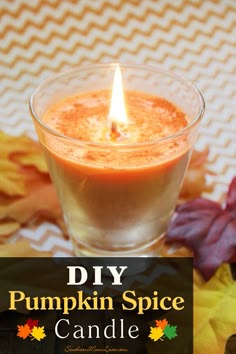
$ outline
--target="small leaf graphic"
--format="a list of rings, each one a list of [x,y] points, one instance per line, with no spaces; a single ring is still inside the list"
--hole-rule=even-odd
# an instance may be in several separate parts
[[[17,336],[23,339],[26,339],[29,335],[31,332],[31,330],[28,324],[27,323],[24,325],[18,325],[17,328],[18,326],[18,331]]]
[[[40,340],[46,337],[46,335],[44,331],[44,326],[40,327],[33,327],[31,334],[33,338],[34,338],[39,341],[42,341]]]
[[[156,323],[156,327],[160,327],[163,331],[164,329],[168,323],[169,322],[165,319],[161,320],[157,320],[155,321]]]
[[[149,335],[150,339],[151,339],[156,342],[156,341],[160,339],[162,340],[161,338],[164,334],[162,329],[159,327],[150,327],[150,333]]]
[[[172,339],[176,337],[177,335],[176,331],[177,327],[178,326],[173,326],[167,325],[164,329],[164,331],[163,331],[166,337],[171,340]]]
[[[27,322],[28,326],[29,324],[30,329],[33,329],[33,327],[37,327],[39,323],[39,320],[34,320],[30,318],[29,318]]]

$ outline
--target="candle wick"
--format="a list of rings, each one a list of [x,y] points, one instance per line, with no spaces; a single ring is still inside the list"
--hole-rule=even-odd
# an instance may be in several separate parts
[[[111,133],[110,131],[111,137],[114,141],[115,140],[119,139],[121,136],[122,135],[118,125],[115,121],[112,121],[111,126]]]
[[[111,140],[115,142],[118,141],[126,140],[127,139],[129,135],[128,134],[126,125],[120,124],[115,121],[112,121],[110,124],[110,132],[108,133]]]

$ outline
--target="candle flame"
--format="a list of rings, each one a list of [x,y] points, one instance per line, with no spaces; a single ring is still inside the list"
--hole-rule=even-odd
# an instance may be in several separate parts
[[[113,83],[112,95],[110,109],[108,119],[112,127],[118,126],[126,126],[128,121],[126,111],[124,99],[121,71],[119,65],[117,65],[115,71],[115,73]]]

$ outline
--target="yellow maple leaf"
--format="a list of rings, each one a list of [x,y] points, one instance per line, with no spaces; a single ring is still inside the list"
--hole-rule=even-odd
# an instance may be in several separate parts
[[[208,353],[211,347],[211,353],[218,354],[224,353],[225,344],[229,336],[235,333],[236,294],[236,282],[232,277],[229,264],[223,264],[217,271],[213,277],[207,282],[202,285],[195,285],[194,290],[194,354],[201,354],[205,352]]]
[[[149,335],[150,339],[154,340],[155,342],[160,339],[162,340],[161,338],[164,334],[162,328],[158,327],[150,327],[150,333]]]
[[[32,337],[39,341],[42,341],[40,340],[46,337],[46,335],[44,331],[44,326],[40,327],[36,327],[34,326],[31,333]]]
[[[31,330],[28,324],[24,324],[26,325],[18,325],[17,328],[18,326],[18,331],[17,336],[23,339],[26,339],[29,335],[31,332]]]

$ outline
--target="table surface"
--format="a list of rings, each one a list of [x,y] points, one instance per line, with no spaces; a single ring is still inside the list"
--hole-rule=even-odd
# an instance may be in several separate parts
[[[28,100],[35,87],[43,80],[56,72],[65,70],[73,66],[95,63],[115,62],[134,63],[143,63],[165,67],[193,81],[203,93],[206,103],[206,111],[202,124],[197,144],[199,148],[210,147],[209,164],[211,169],[215,174],[212,178],[215,188],[210,198],[220,200],[227,188],[228,184],[236,173],[236,120],[235,116],[236,76],[236,0],[210,0],[206,1],[196,0],[142,0],[114,0],[110,1],[102,0],[70,0],[66,1],[52,0],[1,0],[0,7],[0,75],[1,79],[0,92],[0,128],[13,135],[26,134],[36,139],[33,125],[28,112]],[[11,243],[20,238],[28,239],[36,249],[51,250],[57,256],[72,254],[71,242],[63,240],[60,230],[54,224],[44,223],[38,227],[34,226],[22,229],[18,234],[11,238]]]

